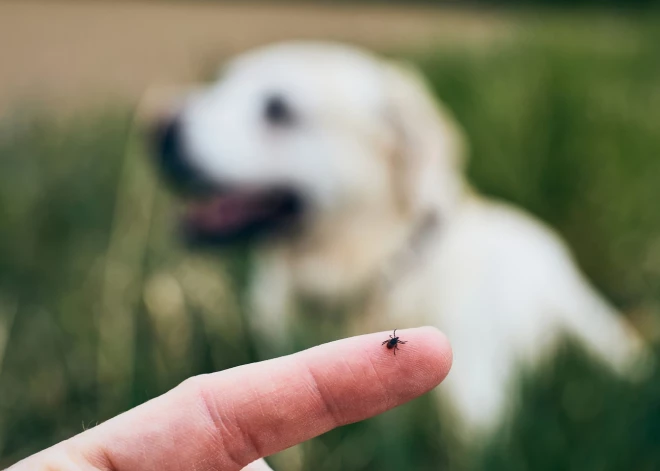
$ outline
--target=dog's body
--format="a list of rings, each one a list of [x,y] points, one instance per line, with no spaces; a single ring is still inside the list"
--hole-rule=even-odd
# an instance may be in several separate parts
[[[427,242],[404,253],[412,263],[395,264],[394,273],[388,273],[387,259],[374,271],[376,294],[350,322],[346,332],[351,335],[396,327],[402,328],[428,324],[440,327],[452,343],[454,354],[452,371],[437,393],[449,395],[450,404],[467,434],[492,431],[501,424],[515,395],[515,379],[521,370],[530,370],[551,355],[565,335],[570,335],[620,374],[634,374],[644,348],[641,341],[620,316],[593,289],[576,268],[565,246],[549,229],[515,208],[470,195],[460,202],[455,215],[436,228]],[[330,286],[350,282],[353,262],[370,249],[371,242],[367,236],[363,241],[316,253],[300,253],[288,247],[271,247],[257,256],[257,272],[253,286],[253,328],[264,338],[286,343],[292,321],[292,304],[297,294],[332,296]]]
[[[618,373],[629,373],[646,352],[642,341],[582,277],[560,239],[531,217],[503,203],[492,202],[475,194],[463,178],[462,136],[448,114],[435,103],[419,76],[349,47],[315,44],[284,44],[254,52],[235,61],[218,84],[194,96],[165,130],[161,152],[164,167],[178,180],[184,177],[213,194],[222,187],[214,201],[196,204],[187,222],[195,240],[222,241],[295,225],[296,233],[269,239],[257,248],[256,269],[252,290],[253,326],[262,338],[275,346],[287,344],[293,319],[291,305],[298,294],[334,301],[368,291],[370,301],[351,318],[346,334],[432,324],[443,330],[454,346],[454,367],[440,390],[467,432],[493,431],[506,416],[517,374],[524,368],[532,368],[551,354],[564,334],[571,335]]]

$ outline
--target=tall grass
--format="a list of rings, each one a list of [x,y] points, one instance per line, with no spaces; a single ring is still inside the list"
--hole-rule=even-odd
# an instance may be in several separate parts
[[[172,199],[156,183],[127,111],[83,117],[62,124],[50,119],[6,119],[0,126],[0,466],[4,466],[166,391],[188,376],[238,365],[253,360],[241,308],[247,266],[244,252],[189,254],[176,241]],[[519,204],[557,228],[570,244],[585,272],[653,342],[660,334],[660,34],[647,19],[630,20],[623,30],[594,24],[585,18],[524,31],[509,42],[484,49],[440,48],[412,57],[428,75],[434,90],[448,104],[467,131],[472,149],[468,172],[475,185],[484,192]],[[446,445],[450,432],[434,413],[430,398],[422,398],[385,415],[329,433],[304,445],[302,457],[291,451],[278,458],[291,469],[330,470],[435,469],[473,467],[481,469],[659,469],[660,408],[660,376],[636,387],[621,384],[570,347],[544,371],[525,378],[519,411],[509,429],[469,462]]]

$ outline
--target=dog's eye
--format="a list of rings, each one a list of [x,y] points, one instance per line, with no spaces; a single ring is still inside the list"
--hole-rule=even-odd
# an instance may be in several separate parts
[[[277,125],[289,125],[294,121],[294,117],[290,108],[281,96],[272,96],[266,99],[264,110],[264,117],[270,124]]]

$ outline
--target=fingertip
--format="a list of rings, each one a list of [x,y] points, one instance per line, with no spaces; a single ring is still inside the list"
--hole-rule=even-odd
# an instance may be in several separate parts
[[[425,346],[428,350],[428,354],[432,356],[438,362],[438,370],[441,374],[440,382],[442,381],[450,371],[453,361],[453,352],[450,341],[444,333],[438,329],[431,326],[426,326],[418,329],[422,334],[423,341]]]
[[[378,369],[392,391],[397,391],[400,400],[404,402],[425,393],[439,385],[448,374],[452,364],[452,351],[450,343],[445,334],[433,327],[420,327],[416,328],[397,330],[397,337],[406,343],[399,347],[396,354],[385,346],[376,346],[372,356],[372,362]],[[387,338],[388,332],[377,334],[378,338]]]
[[[442,382],[449,372],[453,359],[452,349],[449,341],[445,334],[435,327],[429,326],[401,331],[409,338],[414,339],[409,345],[414,348],[417,364],[428,383],[429,389],[432,389]]]

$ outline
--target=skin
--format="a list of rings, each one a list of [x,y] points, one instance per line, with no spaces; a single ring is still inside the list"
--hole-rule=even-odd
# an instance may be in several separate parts
[[[261,458],[312,438],[339,426],[367,419],[414,399],[438,385],[448,373],[452,362],[451,346],[445,336],[433,327],[401,330],[399,335],[409,341],[405,353],[394,357],[381,344],[384,332],[349,338],[322,345],[293,355],[191,378],[165,394],[78,435],[15,464],[10,471],[37,470],[80,471],[84,470],[123,471],[139,469],[144,471],[215,470],[270,470]]]

